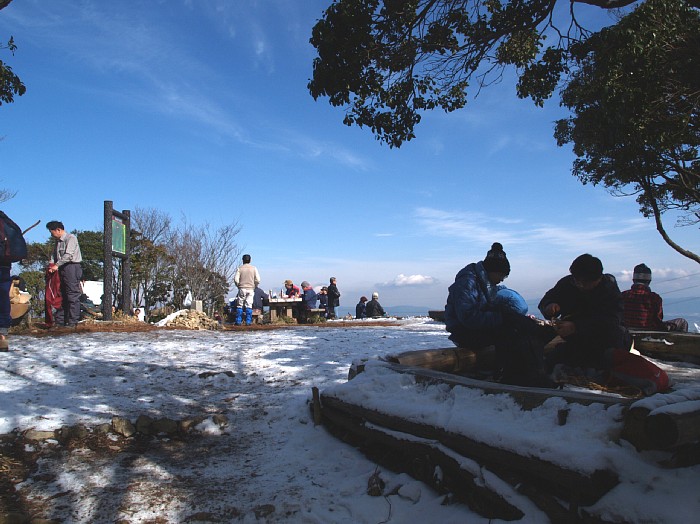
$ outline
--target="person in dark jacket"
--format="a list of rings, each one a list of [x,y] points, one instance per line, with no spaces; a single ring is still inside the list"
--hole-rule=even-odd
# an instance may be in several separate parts
[[[317,295],[319,302],[319,308],[324,309],[323,317],[327,317],[328,297],[327,291],[327,287],[323,286]]]
[[[612,363],[607,351],[612,348],[630,349],[631,338],[623,323],[623,309],[620,290],[613,275],[603,273],[603,266],[599,259],[589,254],[583,254],[575,259],[570,267],[570,274],[560,279],[554,287],[546,292],[538,306],[545,318],[553,320],[554,331],[565,340],[546,356],[546,369],[550,373],[555,365],[561,363],[574,368],[586,368],[604,369],[609,368]]]
[[[386,315],[384,310],[378,301],[379,294],[375,291],[372,295],[372,300],[366,304],[366,316],[369,318],[373,318],[382,317]]]
[[[364,296],[362,296],[356,306],[356,319],[361,319],[366,318],[366,304],[368,299]]]
[[[327,305],[327,319],[335,319],[336,317],[335,308],[340,306],[339,299],[341,295],[337,287],[336,280],[335,276],[330,278],[330,283],[327,289],[328,300]]]
[[[554,383],[544,374],[543,345],[554,336],[535,321],[525,315],[526,311],[511,307],[512,301],[498,299],[499,284],[510,274],[510,264],[501,244],[495,242],[483,261],[469,264],[459,271],[453,284],[449,287],[445,315],[446,328],[455,346],[478,350],[493,345],[496,351],[496,372],[502,382],[524,386],[555,387]]]

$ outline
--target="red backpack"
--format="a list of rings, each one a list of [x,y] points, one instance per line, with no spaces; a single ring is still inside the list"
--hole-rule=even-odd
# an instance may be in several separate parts
[[[611,385],[626,385],[633,386],[639,389],[646,395],[650,395],[668,390],[670,386],[669,378],[666,372],[652,362],[641,356],[623,349],[612,349]]]

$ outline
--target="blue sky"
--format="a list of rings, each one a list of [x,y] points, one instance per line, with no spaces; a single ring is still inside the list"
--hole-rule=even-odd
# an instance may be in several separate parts
[[[699,310],[700,267],[667,247],[650,221],[640,216],[633,198],[614,198],[600,188],[581,185],[571,174],[571,149],[557,147],[552,134],[554,120],[564,115],[555,99],[541,109],[516,97],[512,72],[500,84],[485,90],[458,113],[427,112],[413,141],[396,150],[379,144],[369,130],[343,126],[343,109],[331,107],[325,98],[315,102],[306,89],[315,52],[308,42],[312,26],[331,0],[189,1],[66,1],[16,0],[0,13],[0,40],[14,36],[18,51],[0,55],[24,81],[28,92],[0,110],[0,186],[18,192],[2,208],[24,228],[41,218],[43,224],[26,235],[31,242],[48,239],[45,222],[61,219],[69,230],[100,229],[104,200],[112,200],[116,209],[155,208],[178,220],[215,227],[237,221],[242,228],[238,241],[261,271],[263,288],[279,288],[284,278],[320,285],[336,275],[344,306],[354,305],[360,296],[379,291],[381,304],[443,307],[447,288],[460,267],[483,258],[494,240],[503,243],[513,270],[505,283],[534,302],[565,273],[574,257],[587,251],[601,258],[606,269],[627,289],[633,266],[643,261],[654,270],[653,288],[685,311]],[[674,228],[672,220],[667,226],[677,243],[699,252],[698,227]]]

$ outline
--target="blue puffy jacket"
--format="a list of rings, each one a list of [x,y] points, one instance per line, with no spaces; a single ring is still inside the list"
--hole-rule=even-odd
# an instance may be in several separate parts
[[[453,284],[449,287],[447,302],[445,309],[445,319],[447,331],[451,333],[460,332],[467,330],[478,330],[495,328],[501,325],[503,321],[502,317],[496,306],[495,301],[498,288],[489,282],[487,273],[483,266],[482,261],[468,265],[459,271]]]

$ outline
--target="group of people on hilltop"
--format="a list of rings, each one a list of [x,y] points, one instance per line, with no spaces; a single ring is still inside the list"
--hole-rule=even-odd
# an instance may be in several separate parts
[[[254,310],[262,310],[263,306],[270,297],[259,286],[261,279],[258,269],[251,262],[251,257],[248,253],[242,256],[242,263],[236,270],[234,277],[234,283],[238,290],[235,302],[234,324],[239,325],[244,323],[251,325]],[[301,282],[301,287],[295,285],[293,281],[289,279],[284,281],[284,286],[280,293],[281,297],[290,298],[300,297],[302,301],[294,310],[295,317],[302,322],[308,319],[312,310],[323,309],[324,318],[332,319],[336,318],[335,308],[339,306],[340,293],[337,287],[337,281],[336,277],[331,277],[328,286],[323,286],[317,294],[310,283],[305,280]]]
[[[512,270],[501,243],[493,243],[484,260],[469,264],[457,273],[454,283],[449,287],[445,313],[446,327],[454,344],[459,347],[472,348],[495,346],[497,375],[501,382],[517,385],[540,387],[557,387],[550,375],[558,364],[575,368],[607,370],[612,366],[612,349],[621,348],[627,351],[631,346],[631,337],[627,327],[672,330],[687,330],[687,323],[682,318],[664,322],[660,297],[649,289],[651,271],[643,263],[635,268],[632,289],[621,294],[614,275],[604,273],[601,260],[589,254],[582,254],[573,261],[567,274],[543,295],[538,307],[546,322],[527,315],[527,305],[520,295],[502,284]],[[543,348],[558,335],[562,341],[545,355]]]
[[[322,309],[324,317],[328,319],[336,319],[336,309],[340,304],[339,300],[341,295],[338,289],[336,277],[330,277],[328,286],[322,286],[317,294],[311,285],[308,281],[302,281],[301,285],[301,289],[294,284],[292,280],[285,280],[284,284],[283,297],[290,298],[298,297],[302,298],[302,302],[296,311],[300,320],[303,321],[308,318],[310,311],[316,309]]]
[[[372,300],[368,301],[367,297],[362,296],[356,306],[356,312],[355,319],[372,318],[378,318],[386,316],[386,312],[378,301],[379,297],[378,292],[372,292]]]

